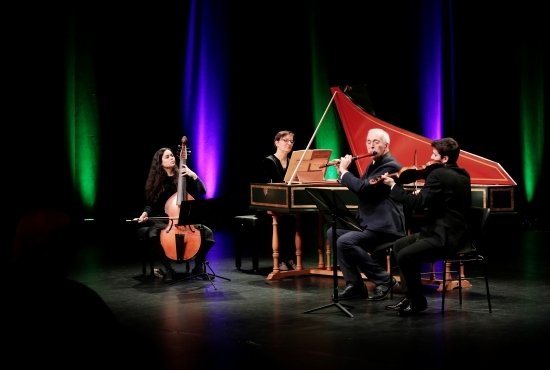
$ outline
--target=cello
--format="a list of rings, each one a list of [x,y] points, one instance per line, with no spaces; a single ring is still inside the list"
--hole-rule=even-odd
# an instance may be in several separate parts
[[[168,199],[165,204],[165,212],[169,217],[170,221],[165,229],[160,233],[160,241],[165,253],[168,258],[178,262],[188,261],[194,257],[198,251],[201,245],[201,231],[192,224],[187,224],[182,219],[190,208],[184,207],[194,198],[186,192],[186,177],[181,175],[186,164],[188,152],[187,145],[187,139],[184,135],[181,140],[180,159],[178,177],[178,183],[177,192]],[[186,208],[182,211],[182,207]]]

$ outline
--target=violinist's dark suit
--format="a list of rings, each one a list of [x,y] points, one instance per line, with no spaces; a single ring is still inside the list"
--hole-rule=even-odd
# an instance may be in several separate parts
[[[417,233],[403,238],[397,241],[394,246],[394,251],[402,276],[402,291],[407,292],[413,308],[425,309],[426,301],[422,291],[421,274],[421,266],[423,262],[440,258],[447,252],[456,250],[465,240],[467,236],[467,222],[466,218],[471,204],[471,189],[469,173],[455,164],[448,164],[435,169],[429,173],[420,192],[416,195],[406,192],[401,185],[395,185],[390,192],[390,198],[403,203],[406,209],[410,209],[423,211],[423,221]]]

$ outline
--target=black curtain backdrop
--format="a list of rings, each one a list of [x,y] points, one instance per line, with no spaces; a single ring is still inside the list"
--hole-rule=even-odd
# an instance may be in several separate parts
[[[2,27],[4,114],[4,152],[6,196],[17,201],[9,209],[13,224],[26,209],[46,205],[57,204],[78,209],[71,185],[65,127],[67,40],[76,36],[78,50],[89,47],[93,54],[101,143],[101,169],[98,186],[98,217],[124,219],[138,216],[143,204],[143,186],[152,155],[161,146],[177,146],[182,134],[180,126],[180,94],[187,13],[185,1],[141,5],[131,2],[84,1],[73,7],[32,2],[8,7]],[[259,159],[273,152],[272,138],[279,129],[291,129],[297,133],[295,149],[305,148],[312,135],[316,124],[311,113],[310,25],[313,18],[318,26],[319,47],[331,85],[362,85],[367,88],[372,106],[378,118],[420,134],[418,63],[420,17],[416,2],[343,1],[320,5],[315,2],[273,1],[251,5],[247,2],[232,2],[230,9],[230,86],[227,92],[230,105],[228,148],[225,166],[235,166],[241,175],[226,181],[225,194],[214,203],[229,216],[248,210],[248,184],[253,178],[251,170]],[[486,2],[462,1],[453,3],[455,92],[453,107],[446,107],[445,135],[454,136],[465,150],[499,162],[518,183],[518,205],[529,221],[544,219],[548,197],[540,189],[534,206],[524,203],[520,127],[520,53],[522,44],[534,45],[538,41],[548,48],[543,35],[548,34],[542,6],[523,1],[508,5],[495,1]],[[71,15],[76,22],[77,35],[70,31]]]

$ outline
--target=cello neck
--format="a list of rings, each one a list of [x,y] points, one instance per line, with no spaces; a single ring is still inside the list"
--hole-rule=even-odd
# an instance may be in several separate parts
[[[183,166],[186,165],[187,157],[187,140],[186,136],[183,136],[181,142],[180,158],[178,178],[178,182],[177,197],[176,203],[179,207],[183,201],[187,199],[186,188],[186,179],[184,176],[180,176],[183,170]]]

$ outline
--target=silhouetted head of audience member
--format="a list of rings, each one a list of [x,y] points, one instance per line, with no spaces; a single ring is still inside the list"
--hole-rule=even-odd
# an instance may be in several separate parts
[[[62,210],[50,208],[41,208],[26,212],[20,219],[16,227],[11,256],[11,264],[12,274],[20,280],[29,275],[39,274],[47,279],[53,277],[65,277],[71,265],[74,261],[77,246],[75,242],[75,225],[68,212]]]
[[[75,224],[69,213],[59,209],[37,209],[26,212],[19,221],[14,236],[7,291],[8,299],[4,306],[6,310],[4,330],[5,339],[4,343],[8,342],[9,354],[17,363],[31,366],[39,364],[58,365],[71,365],[75,357],[89,365],[98,366],[110,358],[119,359],[121,336],[120,326],[114,314],[99,294],[85,284],[68,277],[68,272],[72,267],[77,250],[80,246],[77,242]],[[26,353],[29,348],[33,349],[32,354]]]

